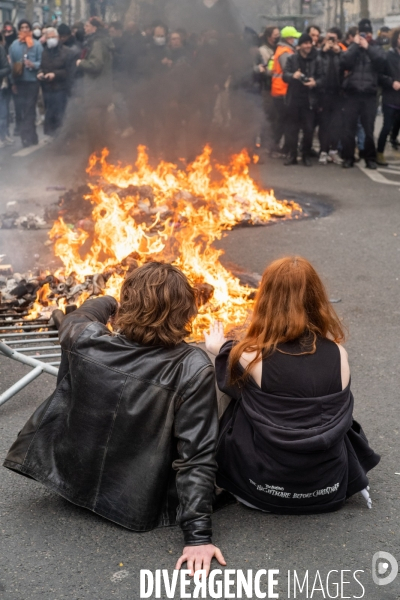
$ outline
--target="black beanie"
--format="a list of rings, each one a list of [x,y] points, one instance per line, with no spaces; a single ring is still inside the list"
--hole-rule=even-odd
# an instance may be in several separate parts
[[[303,33],[298,40],[298,44],[299,46],[304,43],[312,43],[312,39],[310,35],[306,33]]]
[[[71,35],[71,31],[70,27],[66,24],[65,23],[61,23],[58,27],[57,30],[59,35],[62,36],[69,36]]]
[[[359,21],[358,28],[360,33],[372,33],[373,31],[372,25],[370,20],[366,18],[364,18]]]

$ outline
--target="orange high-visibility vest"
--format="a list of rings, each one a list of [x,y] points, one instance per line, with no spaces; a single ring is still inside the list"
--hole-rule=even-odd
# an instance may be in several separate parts
[[[274,56],[271,93],[273,97],[285,96],[287,92],[288,86],[283,80],[283,71],[279,61],[279,59],[284,53],[294,54],[294,49],[292,49],[286,45],[284,46],[278,46]]]

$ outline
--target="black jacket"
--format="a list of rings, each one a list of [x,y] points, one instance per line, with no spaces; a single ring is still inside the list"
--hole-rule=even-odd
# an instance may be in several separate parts
[[[382,48],[377,45],[369,45],[367,49],[361,48],[358,44],[352,43],[346,52],[341,53],[340,61],[342,72],[344,72],[343,89],[350,94],[359,93],[376,95],[378,91],[378,81],[379,73],[385,69],[385,54]]]
[[[318,98],[318,91],[321,86],[321,80],[322,74],[319,54],[315,48],[312,48],[310,54],[304,59],[298,51],[289,56],[284,67],[283,77],[283,81],[289,84],[286,96],[286,105],[292,106],[308,104],[312,109],[316,106]],[[294,73],[300,69],[302,74],[309,78],[314,78],[317,85],[313,88],[308,88],[299,80],[293,78]]]
[[[380,458],[369,447],[365,435],[360,427],[353,419],[353,397],[349,386],[341,392],[317,398],[293,398],[273,395],[263,392],[250,377],[242,389],[227,385],[228,360],[232,342],[228,342],[222,348],[216,360],[217,383],[220,390],[232,396],[234,400],[222,418],[217,453],[218,468],[217,485],[262,510],[284,514],[297,514],[327,512],[340,508],[348,497],[366,488],[369,483],[365,473],[378,464]]]
[[[326,94],[338,94],[341,90],[343,78],[343,74],[341,69],[340,62],[341,52],[337,53],[332,50],[325,51],[320,51],[321,81],[320,86],[318,91],[321,95]]]
[[[62,45],[59,44],[54,48],[49,49],[46,44],[43,50],[39,72],[44,74],[53,73],[55,74],[55,78],[51,81],[42,80],[41,83],[43,90],[47,92],[56,92],[66,90],[68,89],[69,81],[69,70],[70,60],[69,51]]]
[[[11,68],[7,58],[7,55],[6,51],[3,46],[0,45],[0,88],[4,78],[8,77],[11,73]]]
[[[385,71],[379,76],[379,82],[382,86],[383,90],[383,104],[399,107],[400,109],[400,91],[395,91],[393,88],[394,81],[400,81],[400,55],[398,51],[392,48],[386,53],[386,64]]]
[[[63,321],[60,331],[61,346],[67,358],[60,370],[60,381],[55,392],[40,406],[21,431],[6,458],[4,466],[37,480],[73,503],[86,508],[129,529],[141,531],[180,523],[187,546],[211,543],[211,513],[216,469],[215,454],[218,426],[214,369],[206,354],[199,348],[182,343],[172,348],[145,346],[130,342],[122,335],[111,334],[105,325],[118,304],[110,296],[88,301]]]

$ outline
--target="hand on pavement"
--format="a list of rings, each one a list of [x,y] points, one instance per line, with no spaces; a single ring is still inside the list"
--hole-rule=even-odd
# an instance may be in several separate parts
[[[215,557],[222,566],[226,566],[226,562],[220,550],[212,544],[207,545],[193,546],[188,546],[183,549],[182,555],[178,561],[175,568],[177,570],[181,569],[182,566],[186,561],[187,567],[192,577],[197,570],[206,570],[206,576],[209,575],[212,559]]]

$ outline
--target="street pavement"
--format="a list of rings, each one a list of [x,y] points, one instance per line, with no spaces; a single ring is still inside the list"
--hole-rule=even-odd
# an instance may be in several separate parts
[[[400,596],[400,576],[390,585],[376,587],[371,578],[372,556],[379,551],[390,552],[400,562],[399,516],[400,498],[399,407],[400,271],[400,174],[396,185],[374,181],[358,167],[347,171],[335,166],[285,167],[277,160],[269,160],[254,168],[254,176],[266,187],[275,189],[278,198],[302,197],[305,202],[322,203],[333,210],[322,218],[278,223],[269,227],[240,228],[228,233],[219,244],[225,251],[224,260],[236,263],[250,271],[260,273],[272,259],[291,254],[306,256],[323,276],[331,297],[342,299],[335,307],[348,328],[347,348],[351,367],[356,419],[361,422],[373,447],[383,457],[380,465],[371,473],[370,480],[373,508],[369,510],[360,495],[350,499],[342,510],[333,514],[302,516],[276,516],[233,505],[214,515],[214,541],[223,551],[229,569],[279,569],[279,598],[287,599],[287,571],[296,571],[301,581],[308,569],[310,581],[309,594],[297,592],[296,598],[362,597],[368,600],[398,600]],[[139,574],[141,569],[167,569],[171,573],[182,548],[182,537],[179,528],[162,529],[142,534],[133,533],[69,503],[37,483],[3,469],[0,473],[0,598],[6,600],[135,600],[139,598]],[[59,184],[72,185],[84,177],[81,157],[56,156],[46,147],[27,157],[0,157],[2,189],[0,213],[10,196],[40,209],[59,195],[45,190],[46,186]],[[54,378],[42,376],[0,409],[0,455],[4,457],[10,445],[31,413],[54,390]],[[0,252],[20,270],[37,260],[50,260],[49,249],[43,245],[47,232],[17,232],[0,230]],[[5,389],[25,372],[25,368],[2,359],[0,363],[0,390]],[[344,571],[344,580],[353,581],[336,594],[334,586],[326,589],[326,576],[331,570]],[[310,591],[318,570],[325,591]],[[357,572],[365,591],[354,581],[352,572]],[[393,182],[397,175],[384,174]],[[330,575],[332,583],[341,573]]]

